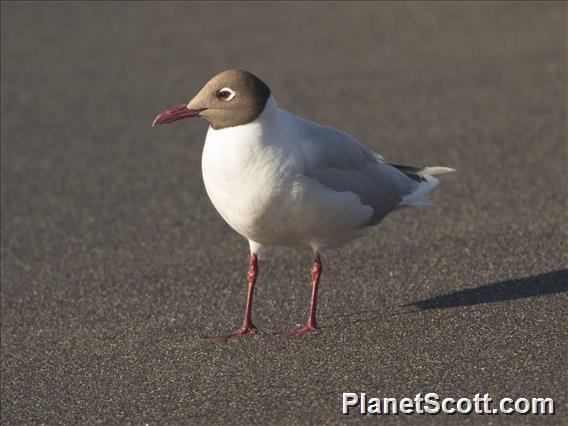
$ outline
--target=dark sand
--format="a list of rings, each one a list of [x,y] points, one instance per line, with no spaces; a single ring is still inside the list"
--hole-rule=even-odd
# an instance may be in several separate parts
[[[194,424],[341,423],[358,418],[340,415],[341,391],[366,392],[372,396],[412,396],[421,391],[459,398],[487,392],[493,397],[554,397],[558,414],[554,418],[449,416],[376,419],[410,423],[568,423],[568,325],[566,63],[566,3],[346,4],[167,4],[3,3],[1,40],[2,242],[1,416],[3,424]],[[246,68],[268,81],[281,107],[314,120],[342,128],[395,163],[454,166],[459,172],[444,177],[432,196],[442,208],[402,211],[389,216],[369,237],[323,255],[324,273],[320,296],[321,334],[287,341],[277,336],[306,320],[310,293],[308,253],[278,252],[262,262],[253,318],[260,334],[222,344],[201,338],[240,326],[245,303],[247,242],[226,225],[209,202],[201,179],[200,156],[207,125],[203,120],[152,129],[151,122],[160,110],[189,100],[212,74],[230,67]]]

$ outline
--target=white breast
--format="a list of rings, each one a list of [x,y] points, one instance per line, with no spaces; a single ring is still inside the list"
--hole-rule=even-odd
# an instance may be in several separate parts
[[[271,98],[261,116],[253,122],[248,124],[219,130],[210,128],[206,138],[202,159],[202,171],[207,192],[216,209],[230,226],[249,240],[270,244],[286,232],[273,225],[283,213],[284,192],[279,190],[286,187],[286,181],[292,170],[282,166],[287,160],[279,144],[271,144],[269,140],[276,140],[279,136],[276,117],[277,109],[275,101]]]

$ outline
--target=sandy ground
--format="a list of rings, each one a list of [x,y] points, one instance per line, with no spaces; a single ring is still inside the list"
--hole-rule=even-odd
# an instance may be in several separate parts
[[[341,416],[341,392],[365,392],[372,396],[411,396],[426,391],[457,398],[487,392],[493,397],[554,397],[557,414],[552,418],[529,416],[418,416],[381,418],[392,423],[568,424],[568,325],[566,62],[567,3],[481,3],[437,4],[346,3],[342,4],[26,3],[1,3],[1,189],[2,212],[1,319],[2,424],[270,424],[343,423],[358,420],[358,415]],[[238,327],[244,310],[247,243],[221,220],[206,196],[201,177],[200,156],[207,125],[203,120],[151,129],[152,118],[163,109],[187,101],[212,74],[232,66],[251,70],[268,82],[281,108],[347,131],[394,163],[454,166],[459,172],[445,177],[433,195],[440,209],[406,210],[389,216],[370,236],[323,255],[324,271],[320,296],[321,334],[286,341],[277,334],[306,321],[309,293],[309,253],[277,252],[262,262],[254,313],[259,335],[222,344],[202,338]]]

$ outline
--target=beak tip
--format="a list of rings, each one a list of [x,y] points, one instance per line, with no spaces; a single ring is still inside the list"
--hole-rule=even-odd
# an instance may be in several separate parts
[[[152,123],[152,127],[156,127],[162,123],[161,118],[162,120],[163,113],[155,117],[155,118]]]

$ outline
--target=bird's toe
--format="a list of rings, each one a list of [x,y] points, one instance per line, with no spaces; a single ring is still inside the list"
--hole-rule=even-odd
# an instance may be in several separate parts
[[[319,333],[319,329],[315,326],[311,325],[307,325],[303,327],[292,331],[291,332],[283,333],[282,336],[286,338],[290,338],[296,336],[308,334],[315,334]]]
[[[220,341],[227,341],[232,338],[234,337],[248,335],[255,335],[257,332],[257,328],[253,325],[252,324],[246,327],[242,327],[239,329],[233,332],[226,335],[214,336],[209,337],[210,339]]]

